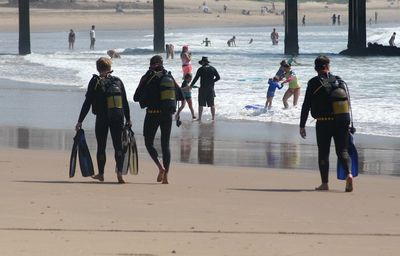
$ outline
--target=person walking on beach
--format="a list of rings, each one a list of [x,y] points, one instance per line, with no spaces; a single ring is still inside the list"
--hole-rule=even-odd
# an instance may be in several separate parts
[[[183,76],[184,78],[186,74],[191,73],[192,73],[192,62],[191,64],[192,55],[189,51],[188,45],[184,45],[182,48],[182,50],[180,56],[182,64],[182,68]]]
[[[114,155],[116,163],[117,175],[118,183],[125,183],[122,177],[122,173],[124,156],[122,148],[122,144],[121,137],[124,125],[124,117],[126,121],[126,125],[131,126],[130,113],[129,107],[123,82],[118,77],[110,75],[113,72],[111,68],[112,62],[110,58],[101,57],[96,62],[96,64],[99,75],[93,75],[92,79],[90,80],[86,94],[75,129],[78,130],[82,128],[82,123],[92,106],[92,112],[96,115],[95,132],[97,143],[97,162],[99,173],[91,178],[104,182],[104,169],[106,162],[106,147],[108,132],[110,129],[114,150]]]
[[[302,19],[302,26],[305,26],[306,24],[306,15],[304,15]]]
[[[339,15],[341,14],[337,15],[337,23],[339,27],[341,24],[341,15]]]
[[[150,156],[157,166],[159,171],[157,178],[157,182],[162,182],[162,184],[168,184],[168,176],[170,168],[171,155],[170,148],[170,137],[172,126],[172,116],[176,111],[176,90],[179,86],[176,82],[171,73],[164,69],[163,62],[163,58],[159,55],[155,55],[150,60],[150,66],[147,72],[142,77],[134,95],[134,101],[139,103],[141,108],[146,108],[146,113],[143,128],[143,132],[146,148]],[[158,153],[154,145],[155,134],[160,127],[161,134],[162,164],[158,157]]]
[[[296,107],[300,93],[300,84],[296,75],[294,71],[292,70],[291,69],[291,65],[287,63],[283,64],[283,66],[285,74],[285,80],[282,84],[288,83],[288,88],[283,97],[283,100],[284,108],[287,109],[289,108],[288,100],[292,95],[293,97],[293,107]]]
[[[96,38],[95,33],[95,27],[93,24],[90,31],[90,50],[94,50],[94,47],[96,39],[94,38]]]
[[[198,97],[198,120],[201,121],[203,109],[206,106],[210,107],[212,116],[212,120],[215,120],[215,108],[214,101],[215,93],[214,86],[216,81],[220,80],[220,76],[216,69],[208,63],[210,63],[207,57],[203,56],[199,63],[201,66],[197,71],[195,77],[192,82],[190,86],[193,88],[199,78],[200,78],[200,85]]]
[[[336,25],[336,14],[333,14],[331,18],[332,20],[332,25]]]
[[[194,112],[192,100],[192,92],[191,94],[192,87],[189,86],[189,82],[190,83],[192,79],[192,74],[190,73],[188,73],[184,75],[184,80],[181,86],[184,96],[184,101],[183,99],[182,104],[179,108],[176,114],[176,120],[180,119],[179,118],[180,112],[184,109],[185,105],[185,102],[187,102],[189,108],[192,115],[192,119],[196,119]]]
[[[69,36],[68,34],[69,49],[72,50],[74,49],[75,37],[75,33],[72,28],[71,30],[70,28]]]
[[[350,116],[348,109],[350,103],[346,100],[348,97],[348,92],[344,82],[341,78],[330,73],[330,61],[328,57],[324,56],[318,56],[314,62],[317,75],[308,81],[305,98],[301,109],[300,130],[300,134],[302,138],[306,138],[306,132],[305,125],[310,111],[313,118],[317,119],[316,126],[316,133],[318,149],[318,161],[322,184],[314,189],[319,190],[329,190],[328,182],[329,172],[329,159],[331,140],[333,136],[336,152],[339,161],[342,165],[347,175],[346,182],[345,191],[349,192],[353,191],[353,177],[350,171],[350,159],[348,151]]]
[[[278,45],[279,34],[278,33],[274,27],[273,30],[271,33],[270,37],[273,45]]]
[[[389,45],[391,46],[395,46],[395,43],[394,43],[396,35],[396,31],[395,33],[394,31],[389,41]]]

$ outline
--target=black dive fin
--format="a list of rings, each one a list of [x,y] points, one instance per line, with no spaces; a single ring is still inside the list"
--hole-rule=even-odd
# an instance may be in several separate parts
[[[71,178],[74,177],[76,168],[77,155],[78,149],[78,131],[74,138],[74,142],[72,148],[70,159],[69,177]]]
[[[124,156],[122,171],[122,174],[125,175],[128,173],[129,166],[130,150],[130,145],[129,128],[126,126],[125,126],[122,132],[121,141],[122,139],[122,149]]]
[[[85,130],[81,129],[77,131],[78,141],[78,148],[79,162],[81,170],[82,176],[85,177],[93,176],[94,174],[94,170],[93,163],[91,158],[89,149],[86,142],[84,131]]]
[[[351,172],[353,177],[354,177],[358,176],[359,168],[358,157],[358,153],[356,148],[354,144],[354,139],[352,134],[350,132],[349,137],[349,146],[348,151],[351,161]],[[345,170],[338,160],[337,165],[337,178],[340,180],[345,180],[347,177]]]
[[[138,153],[136,141],[134,136],[134,132],[130,129],[129,130],[129,139],[130,143],[129,148],[130,154],[129,161],[129,165],[130,173],[134,175],[137,175],[139,170],[138,161]]]

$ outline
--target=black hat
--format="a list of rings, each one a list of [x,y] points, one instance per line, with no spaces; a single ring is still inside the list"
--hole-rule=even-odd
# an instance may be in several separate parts
[[[203,63],[207,63],[207,64],[211,62],[208,61],[208,57],[203,56],[201,60],[199,62],[200,65],[203,65]]]

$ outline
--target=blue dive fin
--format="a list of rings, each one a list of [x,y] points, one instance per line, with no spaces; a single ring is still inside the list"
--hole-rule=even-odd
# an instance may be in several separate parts
[[[69,177],[71,178],[74,177],[76,168],[77,155],[78,149],[78,131],[74,138],[74,142],[72,148],[70,159]]]
[[[79,162],[81,170],[82,176],[85,177],[93,176],[94,174],[94,169],[89,149],[86,142],[84,131],[85,130],[81,129],[77,131],[78,141],[78,150]]]
[[[354,139],[352,134],[350,132],[349,137],[349,146],[348,151],[351,161],[351,172],[353,177],[359,176],[358,175],[359,170],[358,161],[358,153],[356,148],[354,144]],[[340,180],[345,180],[347,177],[345,170],[341,164],[337,160],[337,178]]]

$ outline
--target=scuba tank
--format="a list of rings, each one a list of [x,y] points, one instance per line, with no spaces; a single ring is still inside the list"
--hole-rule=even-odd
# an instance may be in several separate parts
[[[99,78],[97,83],[95,89],[97,95],[96,104],[99,111],[95,112],[106,112],[110,118],[116,114],[120,115],[123,111],[122,90],[120,82],[116,77],[109,76],[105,78]]]
[[[344,81],[338,79],[333,75],[328,78],[322,80],[323,86],[328,90],[329,96],[329,100],[331,101],[334,119],[338,121],[350,121],[350,104],[347,91],[343,84],[344,84]]]
[[[168,74],[166,74],[161,77],[159,86],[160,96],[161,110],[164,112],[171,113],[171,114],[176,112],[176,105],[177,107],[176,99],[176,95],[175,82],[169,72]]]

